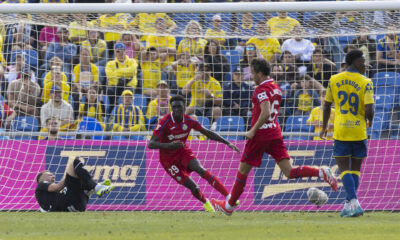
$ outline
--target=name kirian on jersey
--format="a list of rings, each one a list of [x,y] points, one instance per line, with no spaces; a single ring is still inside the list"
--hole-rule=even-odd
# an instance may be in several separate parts
[[[336,86],[339,88],[344,85],[348,85],[352,86],[357,90],[355,91],[360,91],[361,89],[361,88],[356,82],[349,80],[341,80],[341,82],[336,83]]]

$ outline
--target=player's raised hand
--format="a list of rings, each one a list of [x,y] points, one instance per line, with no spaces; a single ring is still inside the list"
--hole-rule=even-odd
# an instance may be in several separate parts
[[[239,148],[234,145],[235,144],[230,143],[229,143],[228,147],[240,154],[240,150],[238,149]]]
[[[326,140],[327,135],[328,131],[327,129],[323,129],[321,130],[319,135],[321,139]]]
[[[184,143],[179,141],[180,142],[171,142],[169,145],[169,149],[179,149],[183,147],[184,147]]]

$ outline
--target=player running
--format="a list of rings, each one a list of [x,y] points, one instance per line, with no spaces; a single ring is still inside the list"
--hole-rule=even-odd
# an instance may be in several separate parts
[[[239,198],[243,191],[246,184],[246,180],[249,173],[253,166],[259,167],[264,153],[271,155],[275,160],[285,176],[291,179],[295,178],[310,177],[319,177],[324,179],[332,187],[334,191],[337,191],[337,181],[330,169],[326,167],[318,169],[307,166],[301,166],[294,169],[290,162],[290,157],[283,142],[280,126],[277,120],[280,104],[281,106],[282,93],[279,85],[275,83],[273,79],[269,77],[270,73],[270,65],[266,60],[258,58],[251,61],[251,69],[252,77],[258,86],[256,87],[252,96],[253,109],[252,114],[251,129],[244,134],[248,139],[245,146],[245,149],[242,155],[241,161],[234,185],[232,190],[230,199],[226,201],[211,199],[212,205],[217,209],[223,212],[227,215],[231,215],[234,209],[235,203]]]
[[[81,212],[85,211],[89,199],[89,195],[94,192],[100,197],[108,193],[113,190],[114,186],[110,184],[110,180],[107,180],[101,184],[94,182],[94,181],[89,173],[83,166],[83,162],[77,157],[74,161],[67,164],[66,173],[60,182],[55,183],[55,176],[47,170],[39,173],[36,178],[38,184],[35,192],[35,196],[40,206],[40,210],[43,212],[58,212],[63,211],[76,212],[80,211]]]
[[[340,214],[341,217],[357,217],[363,215],[364,212],[357,199],[356,191],[359,185],[360,171],[363,160],[367,155],[367,140],[366,128],[372,125],[374,110],[373,86],[372,81],[363,75],[366,69],[364,56],[362,51],[358,50],[352,50],[346,56],[345,60],[348,67],[346,71],[335,75],[331,77],[327,90],[323,110],[323,125],[320,134],[321,139],[327,137],[328,120],[330,116],[332,103],[334,102],[335,106],[334,141],[334,145],[333,154],[338,165],[346,195],[344,207]]]
[[[214,132],[207,130],[196,120],[184,114],[185,110],[185,101],[182,96],[176,95],[171,98],[170,101],[172,112],[165,115],[159,122],[153,134],[148,146],[151,149],[160,149],[160,163],[171,177],[191,191],[192,195],[203,203],[204,207],[207,212],[215,212],[213,207],[195,182],[190,178],[190,174],[193,170],[204,179],[215,189],[228,199],[229,192],[216,176],[212,174],[203,167],[191,149],[188,148],[185,143],[189,134],[192,129],[199,131],[210,139],[226,144],[232,149],[240,153],[240,151],[237,147]]]

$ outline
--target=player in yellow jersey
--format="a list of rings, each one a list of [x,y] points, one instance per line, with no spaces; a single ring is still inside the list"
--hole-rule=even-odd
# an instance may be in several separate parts
[[[332,76],[329,82],[326,94],[323,112],[323,125],[319,136],[324,139],[326,138],[332,102],[335,104],[334,143],[333,154],[338,165],[342,180],[346,193],[346,199],[344,207],[340,215],[342,217],[357,217],[363,215],[364,212],[357,199],[356,193],[359,183],[360,171],[363,160],[367,155],[367,127],[371,126],[374,114],[373,105],[374,105],[372,81],[363,75],[366,69],[365,58],[361,50],[353,50],[346,54],[346,63],[348,67],[344,72]]]

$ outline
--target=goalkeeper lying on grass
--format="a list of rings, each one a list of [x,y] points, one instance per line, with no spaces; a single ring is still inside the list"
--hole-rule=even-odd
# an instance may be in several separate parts
[[[60,182],[55,183],[55,176],[50,172],[46,170],[39,173],[36,178],[38,184],[35,191],[35,196],[40,206],[40,210],[43,212],[56,211],[68,211],[70,212],[85,211],[89,198],[90,194],[95,192],[99,198],[113,190],[114,186],[111,184],[109,179],[100,184],[95,182],[89,172],[85,169],[82,161],[77,157],[74,161],[67,164],[65,175]]]

